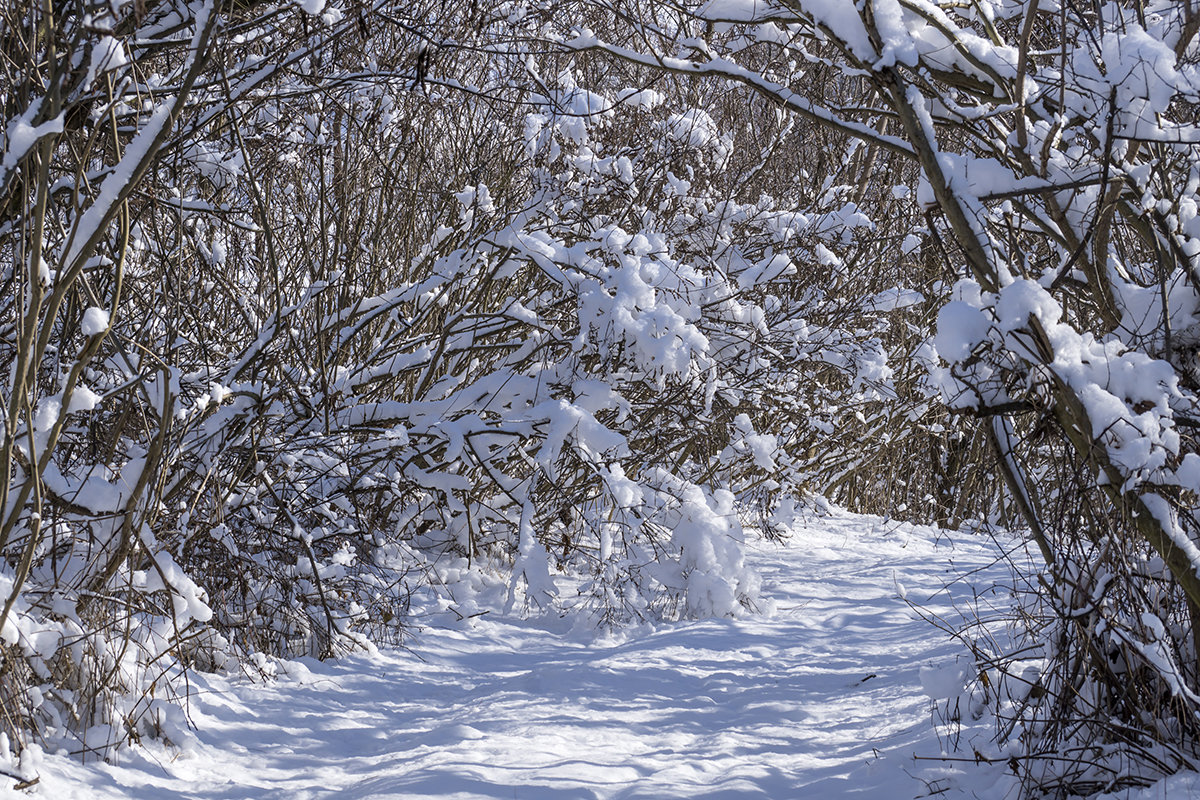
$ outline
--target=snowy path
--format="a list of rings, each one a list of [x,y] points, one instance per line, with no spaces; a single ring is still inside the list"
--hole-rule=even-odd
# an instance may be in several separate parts
[[[924,601],[952,576],[991,564],[996,547],[984,538],[955,533],[935,547],[936,532],[839,514],[798,530],[788,546],[757,545],[752,558],[777,609],[761,617],[686,622],[608,644],[588,644],[529,622],[486,616],[473,621],[470,629],[426,629],[406,650],[356,656],[331,664],[306,663],[309,670],[267,686],[207,676],[207,694],[191,709],[200,742],[172,761],[160,764],[145,750],[127,754],[121,765],[70,766],[57,758],[45,759],[38,794],[48,798],[288,798],[720,798],[909,798],[929,792],[911,755],[937,751],[919,678],[920,665],[953,657],[956,650],[941,633],[914,615],[896,596],[897,578],[916,602]],[[977,586],[1003,574],[999,568],[972,577]],[[946,608],[944,594],[931,607]]]

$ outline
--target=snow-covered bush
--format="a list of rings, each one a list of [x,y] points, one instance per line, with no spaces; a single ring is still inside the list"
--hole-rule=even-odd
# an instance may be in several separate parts
[[[772,173],[781,154],[805,144],[787,118],[743,89],[729,96],[722,81],[650,88],[647,73],[537,44],[549,25],[532,7],[428,9],[405,3],[78,3],[55,14],[7,5],[1,13],[4,127],[0,165],[4,421],[0,532],[5,733],[75,737],[74,749],[102,754],[120,741],[181,730],[170,700],[185,689],[182,670],[262,663],[262,653],[327,655],[402,635],[410,593],[452,561],[505,576],[510,607],[583,613],[604,626],[641,618],[737,614],[754,607],[758,583],[740,556],[751,509],[780,529],[801,493],[833,472],[814,447],[846,423],[880,426],[880,400],[895,396],[890,354],[898,320],[920,298],[855,273],[852,259],[872,251],[876,225],[848,184],[808,185]],[[755,126],[736,130],[749,106]]]
[[[6,734],[73,730],[85,750],[176,728],[168,704],[182,671],[264,653],[325,655],[401,636],[412,590],[464,569],[506,580],[510,609],[584,615],[597,624],[752,610],[758,585],[740,555],[749,527],[782,534],[805,494],[822,494],[856,508],[956,524],[970,518],[1023,524],[1045,563],[1039,589],[1020,611],[1025,639],[1014,654],[980,649],[980,673],[998,685],[1034,681],[1038,696],[976,692],[1000,722],[998,741],[1032,790],[1090,791],[1177,767],[1196,741],[1200,594],[1197,341],[1197,14],[1183,3],[898,2],[510,3],[505,4],[109,2],[75,1],[48,16],[40,5],[0,9],[3,118],[0,164],[0,309],[4,476],[0,483],[0,630]]]
[[[1045,661],[1033,712],[1008,713],[998,733],[1029,791],[1084,792],[1148,780],[1183,763],[1200,736],[1197,630],[1200,623],[1200,473],[1196,441],[1197,228],[1197,34],[1200,24],[1194,4],[1171,2],[1080,4],[1025,2],[762,2],[714,0],[693,5],[623,4],[612,22],[560,30],[563,46],[655,70],[724,79],[769,97],[807,126],[833,132],[920,168],[921,178],[906,197],[927,224],[914,232],[931,281],[920,343],[907,351],[927,374],[900,385],[915,389],[912,422],[923,416],[921,394],[934,388],[945,411],[924,419],[923,432],[937,440],[952,423],[956,446],[930,473],[964,464],[963,490],[934,499],[1021,521],[1046,565],[1026,634]],[[983,445],[994,453],[991,476],[960,458]],[[867,197],[883,197],[893,188],[866,170]],[[866,458],[851,464],[877,482]],[[1014,654],[1013,675],[1023,675],[1026,663]]]

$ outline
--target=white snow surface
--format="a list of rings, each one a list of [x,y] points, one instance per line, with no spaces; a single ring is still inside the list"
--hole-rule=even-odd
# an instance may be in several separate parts
[[[983,535],[940,531],[835,512],[801,522],[788,543],[748,542],[748,563],[761,574],[766,607],[759,614],[648,626],[598,639],[563,620],[488,613],[459,621],[451,601],[426,598],[421,629],[404,648],[356,654],[332,662],[282,661],[277,680],[257,683],[240,675],[195,674],[189,714],[196,731],[178,750],[158,743],[122,751],[117,763],[79,763],[78,756],[46,755],[36,768],[41,781],[27,794],[0,788],[0,797],[238,800],[245,798],[511,798],[557,800],[576,798],[869,798],[900,800],[928,794],[934,776],[943,798],[988,796],[999,787],[976,767],[915,760],[941,752],[931,721],[928,689],[966,671],[963,652],[901,600],[901,595],[950,621],[958,603],[1008,577],[995,543]]]
[[[81,324],[81,331],[84,336],[90,337],[102,333],[108,329],[110,322],[110,318],[108,313],[105,309],[97,307],[89,307],[84,313]]]

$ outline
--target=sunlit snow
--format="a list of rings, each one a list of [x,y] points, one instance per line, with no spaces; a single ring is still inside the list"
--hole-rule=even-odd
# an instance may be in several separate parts
[[[961,682],[969,664],[966,654],[900,598],[951,621],[959,604],[1004,582],[1008,574],[994,541],[980,534],[945,532],[838,512],[806,519],[784,546],[761,541],[748,544],[749,563],[763,577],[763,608],[749,616],[656,625],[601,639],[581,619],[526,619],[493,611],[459,621],[454,603],[429,596],[418,616],[425,627],[405,647],[323,663],[312,660],[266,665],[279,675],[266,683],[236,675],[193,675],[189,717],[196,727],[179,750],[156,743],[122,751],[116,763],[79,763],[78,755],[47,755],[38,766],[37,796],[59,800],[74,798],[439,798],[910,798],[941,788],[943,797],[972,796],[987,775],[976,768],[916,759],[940,754],[927,690],[944,697],[948,675]],[[488,606],[487,589],[475,603]]]

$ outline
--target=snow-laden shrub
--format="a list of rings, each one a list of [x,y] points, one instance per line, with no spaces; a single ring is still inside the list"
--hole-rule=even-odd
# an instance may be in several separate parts
[[[572,51],[654,72],[720,78],[770,98],[813,132],[816,143],[856,141],[835,169],[816,151],[811,159],[825,186],[844,185],[880,226],[889,195],[925,224],[892,237],[896,260],[922,267],[927,305],[902,359],[889,362],[914,403],[883,404],[881,432],[908,431],[886,454],[919,453],[927,441],[928,468],[866,455],[849,459],[847,477],[822,487],[845,498],[873,489],[913,500],[911,484],[926,488],[951,522],[968,513],[1024,527],[1044,564],[1022,642],[1011,656],[989,657],[1021,681],[1023,647],[1037,647],[1045,678],[1029,713],[1006,710],[996,736],[1029,791],[1059,796],[1151,781],[1195,753],[1200,716],[1197,629],[1200,619],[1200,456],[1197,450],[1198,223],[1197,16],[1193,5],[1169,1],[1101,4],[880,2],[854,4],[793,0],[785,3],[711,2],[660,13],[653,4],[626,2],[612,18],[576,16],[555,32]],[[898,162],[920,170],[919,180],[897,182]],[[887,273],[894,261],[876,251],[868,269]],[[713,141],[708,124],[696,117],[696,138]]]
[[[754,608],[758,584],[740,555],[750,508],[780,529],[799,495],[824,472],[813,444],[893,392],[888,336],[913,297],[857,281],[847,263],[876,225],[845,188],[767,190],[744,181],[800,140],[793,128],[759,102],[756,131],[726,131],[744,105],[705,109],[674,91],[638,88],[643,75],[593,69],[527,44],[544,24],[517,3],[495,15],[464,7],[438,16],[402,3],[288,9],[164,0],[22,16],[6,7],[1,33],[28,24],[48,31],[3,51],[9,75],[0,180],[3,328],[4,481],[0,481],[3,684],[11,699],[10,744],[27,728],[98,755],[122,741],[182,730],[166,703],[187,690],[182,670],[266,664],[264,654],[325,656],[401,636],[410,593],[452,562],[505,576],[511,609],[581,612],[604,626],[641,618],[739,614]],[[73,42],[68,52],[41,50],[48,41]]]

